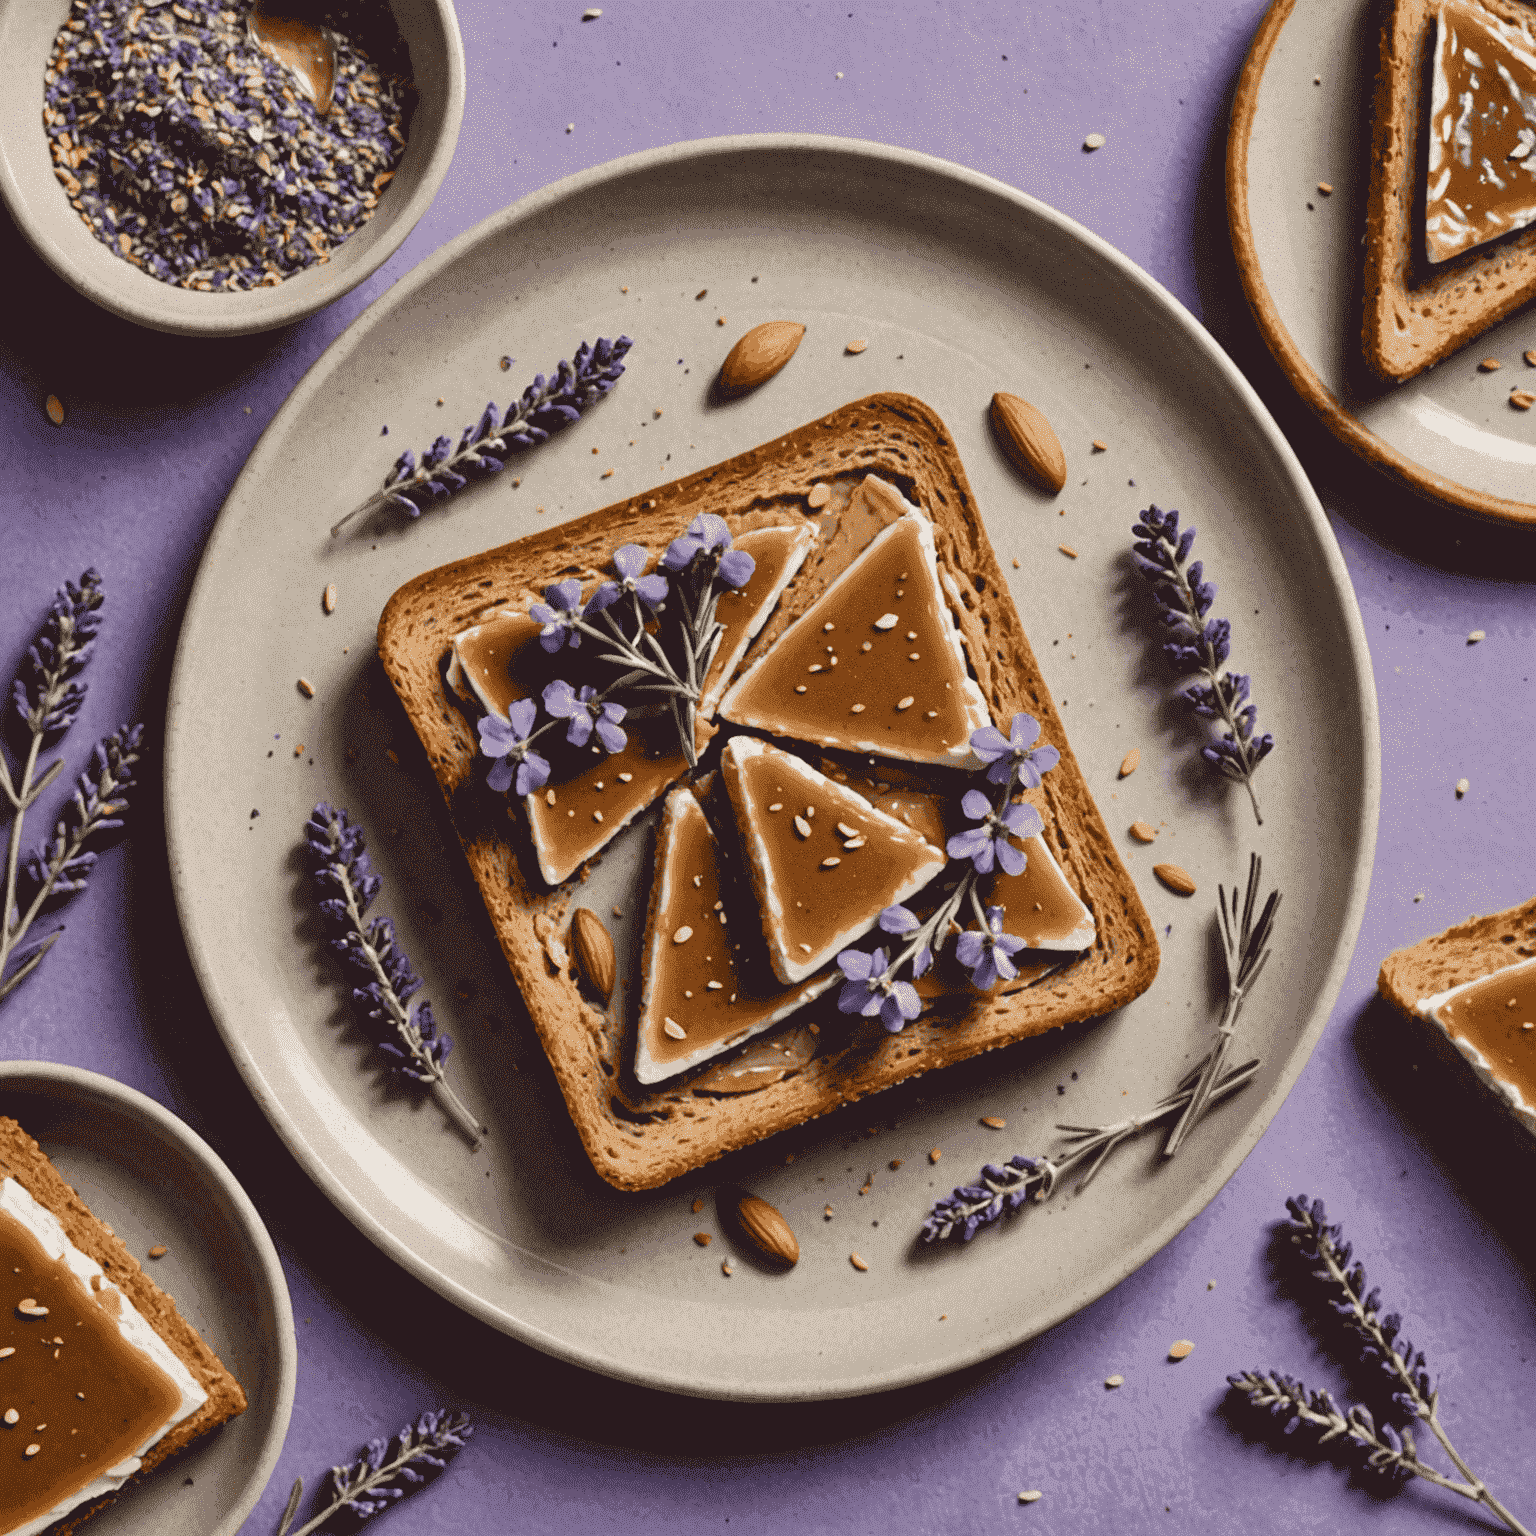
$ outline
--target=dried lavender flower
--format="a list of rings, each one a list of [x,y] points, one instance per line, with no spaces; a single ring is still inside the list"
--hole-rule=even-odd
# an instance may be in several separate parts
[[[0,791],[12,809],[0,912],[0,1000],[37,969],[62,932],[62,927],[27,944],[25,935],[48,903],[83,892],[96,858],[95,844],[120,826],[142,738],[142,726],[124,727],[99,742],[51,841],[22,859],[21,850],[25,814],[65,767],[61,757],[38,776],[38,759],[45,742],[57,740],[74,722],[85,699],[86,687],[80,679],[92,653],[104,597],[98,572],[88,568],[77,585],[67,582],[60,590],[11,690],[14,706],[29,735],[26,756],[15,770],[0,747]]]
[[[1368,1409],[1358,1404],[1341,1413],[1326,1391],[1308,1393],[1300,1382],[1277,1372],[1244,1372],[1228,1376],[1229,1384],[1253,1406],[1285,1418],[1287,1434],[1304,1427],[1317,1434],[1319,1446],[1344,1438],[1364,1453],[1364,1466],[1394,1477],[1416,1476],[1482,1505],[1518,1536],[1533,1535],[1488,1489],[1456,1451],[1438,1417],[1438,1393],[1430,1380],[1423,1353],[1401,1338],[1400,1314],[1380,1315],[1380,1290],[1368,1290],[1363,1264],[1356,1260],[1339,1224],[1328,1222],[1324,1201],[1303,1195],[1287,1199],[1291,1243],[1299,1260],[1319,1283],[1333,1313],[1340,1317],[1364,1359],[1384,1372],[1392,1385],[1391,1402],[1406,1421],[1416,1420],[1430,1428],[1463,1480],[1446,1476],[1419,1459],[1414,1435],[1407,1422],[1399,1429],[1384,1421],[1379,1427]]]
[[[929,1243],[957,1236],[968,1242],[976,1232],[1031,1202],[1040,1203],[1054,1195],[1065,1173],[1077,1163],[1091,1159],[1077,1189],[1085,1189],[1109,1155],[1119,1144],[1186,1107],[1199,1076],[1199,1067],[1171,1094],[1148,1111],[1101,1127],[1059,1123],[1056,1129],[1064,1134],[1067,1145],[1053,1156],[1016,1155],[1003,1165],[985,1165],[977,1184],[960,1186],[934,1204],[921,1229],[923,1241]],[[1256,1058],[1230,1071],[1217,1082],[1207,1102],[1214,1102],[1246,1086],[1261,1064]]]
[[[471,1438],[474,1429],[466,1413],[441,1411],[424,1413],[413,1426],[408,1424],[395,1438],[394,1454],[390,1454],[390,1440],[381,1437],[369,1441],[355,1464],[331,1468],[331,1501],[326,1508],[297,1530],[291,1529],[303,1492],[303,1479],[296,1479],[276,1536],[310,1536],[345,1509],[356,1523],[364,1521],[421,1487],[447,1467],[448,1461]]]
[[[320,897],[318,906],[331,934],[330,945],[364,981],[353,989],[353,999],[373,1027],[379,1050],[389,1057],[391,1070],[428,1086],[460,1129],[476,1142],[485,1131],[449,1086],[444,1071],[453,1041],[438,1029],[429,1002],[423,1000],[413,1012],[407,1005],[423,983],[398,945],[391,919],[375,918],[364,925],[364,915],[382,887],[381,878],[371,869],[362,830],[349,822],[346,811],[320,802],[305,825],[305,843],[311,874]]]
[[[401,455],[387,476],[382,489],[336,523],[330,531],[335,538],[350,521],[392,503],[412,518],[466,485],[472,474],[489,475],[501,471],[509,454],[524,451],[546,441],[554,433],[579,420],[584,411],[612,390],[624,371],[623,359],[634,342],[622,335],[616,339],[601,338],[594,344],[582,341],[571,361],[561,360],[552,379],[540,373],[503,414],[489,401],[479,421],[465,428],[456,448],[450,436],[439,436],[419,460],[411,449]]]
[[[1231,629],[1228,619],[1206,619],[1217,590],[1204,578],[1202,561],[1185,568],[1197,532],[1192,526],[1179,531],[1179,511],[1162,512],[1154,505],[1141,512],[1134,528],[1133,562],[1149,581],[1164,624],[1173,632],[1163,651],[1180,672],[1201,671],[1205,680],[1185,688],[1183,696],[1197,717],[1219,720],[1227,728],[1223,737],[1202,747],[1202,756],[1223,775],[1246,785],[1258,824],[1263,822],[1253,785],[1253,772],[1274,746],[1271,734],[1253,735],[1257,712],[1250,700],[1250,678],[1220,670],[1229,657]]]

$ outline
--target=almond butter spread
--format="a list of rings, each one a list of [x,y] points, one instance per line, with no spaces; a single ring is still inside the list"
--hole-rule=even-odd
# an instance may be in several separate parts
[[[92,1292],[63,1257],[54,1260],[22,1221],[0,1209],[0,1351],[0,1530],[12,1531],[47,1514],[111,1469],[133,1459],[155,1431],[177,1415],[183,1401],[180,1386],[141,1350],[124,1338],[117,1323],[121,1294],[109,1287]]]
[[[1536,41],[1528,27],[1516,27],[1469,3],[1448,3],[1437,13],[1428,134],[1426,202],[1426,247],[1429,260],[1435,264],[1536,220]]]
[[[1433,1013],[1452,1038],[1473,1045],[1485,1059],[1492,1074],[1518,1091],[1525,1104],[1536,1107],[1536,960],[1491,973],[1439,1002]]]

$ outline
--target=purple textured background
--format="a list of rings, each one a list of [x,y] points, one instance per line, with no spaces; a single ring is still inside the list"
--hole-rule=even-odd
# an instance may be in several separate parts
[[[1325,1193],[1438,1375],[1443,1413],[1462,1452],[1509,1506],[1536,1521],[1529,1401],[1535,1340],[1531,1192],[1536,1151],[1372,995],[1382,955],[1464,916],[1528,898],[1536,864],[1530,745],[1536,710],[1536,535],[1485,527],[1421,503],[1347,458],[1296,403],[1256,340],[1232,272],[1220,182],[1230,93],[1263,5],[1257,0],[844,4],[610,3],[585,25],[581,5],[460,0],[470,97],[457,156],[434,208],[373,282],[316,319],[278,336],[204,345],[142,333],[99,314],[51,279],[6,221],[0,230],[8,302],[0,313],[0,671],[8,678],[57,583],[96,563],[109,588],[106,636],[69,754],[121,721],[144,718],[158,751],[171,653],[204,538],[256,437],[305,369],[366,303],[446,240],[513,199],[574,171],[647,147],[720,133],[800,129],[886,141],[959,161],[1039,196],[1120,247],[1202,316],[1260,387],[1312,474],[1343,546],[1374,652],[1385,762],[1378,865],[1356,959],[1323,1042],[1262,1144],[1206,1213],[1137,1275],[1051,1334],[979,1368],[909,1391],[847,1403],[771,1408],[678,1400],[585,1375],[482,1329],[384,1261],[300,1174],[232,1070],[195,985],[172,910],[155,789],[140,794],[131,843],[105,858],[45,968],[0,1010],[0,1053],[74,1063],[116,1076],[173,1107],[221,1151],[269,1221],[291,1284],[301,1348],[297,1403],[282,1463],[247,1532],[271,1533],[294,1475],[311,1479],[428,1405],[469,1406],[479,1432],[451,1475],[382,1518],[392,1535],[471,1530],[810,1531],[1231,1531],[1266,1522],[1301,1531],[1439,1532],[1481,1527],[1472,1506],[1420,1483],[1384,1500],[1343,1469],[1293,1456],[1226,1417],[1224,1373],[1269,1364],[1347,1393],[1353,1383],[1277,1277],[1273,1233],[1287,1193]],[[58,430],[41,408],[52,391],[69,412]],[[1181,1365],[1163,1358],[1179,1336],[1198,1345]],[[1029,1286],[1029,1241],[1018,1234],[1019,1282]],[[1080,149],[1091,130],[1109,137],[1097,155]]]

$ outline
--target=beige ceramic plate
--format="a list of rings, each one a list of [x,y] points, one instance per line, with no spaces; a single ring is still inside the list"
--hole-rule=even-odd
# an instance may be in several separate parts
[[[636,1381],[699,1394],[778,1400],[869,1392],[924,1379],[986,1356],[1069,1315],[1134,1270],[1205,1206],[1265,1129],[1325,1023],[1356,935],[1374,846],[1378,785],[1376,709],[1365,643],[1337,545],[1294,457],[1247,383],[1185,310],[1123,257],[1067,219],[1001,183],[906,150],[789,136],[713,141],[654,151],[565,180],[471,229],[396,286],[329,349],[269,427],[220,514],[184,620],[169,703],[166,796],[173,876],[188,943],[214,1017],[251,1089],[316,1183],[395,1260],[484,1321],[569,1360]],[[730,456],[881,388],[910,390],[933,404],[949,425],[1077,752],[1159,928],[1164,968],[1153,988],[1119,1016],[924,1078],[648,1194],[616,1193],[587,1164],[500,958],[425,762],[373,654],[382,605],[408,577]],[[1173,1087],[1213,1026],[1210,937],[1217,881],[1240,877],[1258,846],[1292,913],[1242,1029],[1264,1072],[1166,1168],[1150,1141],[1115,1160],[1080,1200],[1068,1194],[959,1250],[921,1251],[913,1241],[929,1202],[991,1160],[1049,1145],[1057,1119],[1111,1119]],[[345,805],[369,832],[390,913],[456,1046],[450,1070],[492,1134],[472,1153],[430,1105],[385,1089],[346,1017],[296,852],[305,817],[321,797]],[[1149,497],[1191,516],[1278,749],[1262,770],[1266,825],[1258,832],[1245,798],[1213,788],[1129,587],[1129,525]],[[625,379],[578,425],[417,523],[384,522],[334,541],[328,527],[375,488],[396,452],[458,429],[591,337],[635,337]],[[986,406],[999,387],[1043,405],[1066,447],[1069,492],[1055,501],[1022,486],[989,435]],[[745,1180],[792,1222],[804,1256],[788,1276],[765,1274],[726,1240],[713,1190]],[[737,335],[774,317],[809,327],[790,366],[741,402],[711,405],[710,381]],[[649,822],[615,840],[583,894],[632,954],[645,911]],[[1156,858],[1182,863],[1202,886],[1193,901],[1166,892],[1149,873]],[[1166,828],[1150,850],[1123,833],[1139,817]],[[1115,769],[1134,744],[1143,766],[1121,783]]]
[[[0,1111],[22,1125],[96,1214],[109,1224],[141,1261],[152,1245],[165,1244],[169,1252],[146,1268],[241,1383],[248,1397],[248,1409],[90,1521],[92,1536],[154,1531],[162,1536],[234,1536],[259,1499],[277,1462],[289,1423],[296,1383],[297,1353],[289,1296],[277,1253],[255,1208],[217,1154],[178,1118],[138,1091],[79,1068],[40,1062],[0,1062]]]
[[[1379,48],[1375,0],[1274,0],[1256,36],[1233,105],[1227,168],[1228,212],[1239,271],[1261,333],[1297,390],[1341,441],[1369,461],[1433,499],[1507,522],[1536,524],[1536,411],[1517,412],[1508,403],[1512,388],[1536,386],[1536,373],[1520,360],[1536,343],[1536,307],[1528,306],[1403,386],[1382,385],[1368,374],[1361,355],[1361,243],[1368,178],[1371,105]],[[1489,356],[1503,360],[1498,372],[1480,372],[1477,364]]]

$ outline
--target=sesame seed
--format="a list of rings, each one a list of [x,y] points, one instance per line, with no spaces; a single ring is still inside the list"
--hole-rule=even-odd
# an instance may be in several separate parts
[[[1067,544],[1062,544],[1058,546],[1061,553],[1070,558],[1074,559],[1078,558],[1078,552]]]
[[[999,1130],[1005,1128],[1006,1124],[1006,1120],[1002,1117],[994,1116],[987,1116],[980,1119],[980,1124],[986,1127]]]
[[[1468,793],[1470,785],[1468,778],[1461,778],[1456,782],[1455,789],[1456,798],[1461,799]]]
[[[41,1448],[40,1444],[36,1443],[31,1443],[25,1448],[24,1457],[29,1459],[35,1456],[40,1452]]]
[[[845,352],[849,354],[859,354],[866,350],[867,345],[867,341],[863,339],[857,339],[848,342],[845,347]]]
[[[682,925],[674,932],[673,939],[674,943],[678,944],[682,944],[686,942],[692,937],[693,931],[691,927],[687,925]]]
[[[904,711],[910,707],[915,701],[914,696],[906,696],[897,702],[896,707],[898,711]]]
[[[13,1425],[19,1421],[19,1413],[14,1407],[6,1410],[4,1417],[5,1424]]]
[[[324,591],[322,601],[323,611],[327,614],[333,613],[335,609],[337,600],[337,589],[335,583],[327,584]]]
[[[706,990],[723,990],[723,984],[712,980],[706,984]]]
[[[601,823],[603,820],[603,815],[601,811],[593,811],[592,815],[595,822]]]
[[[546,794],[546,803],[553,807],[557,802],[556,792],[554,788],[549,788]]]
[[[867,1272],[869,1268],[868,1263],[856,1252],[852,1252],[849,1257],[849,1262],[854,1269],[860,1272]]]
[[[774,802],[767,807],[769,812],[777,812],[782,809],[782,802]]]
[[[834,868],[840,865],[840,858],[833,856],[829,856],[821,861],[820,867],[824,869],[829,869]]]
[[[686,1038],[686,1032],[681,1025],[667,1016],[664,1020],[664,1032],[671,1038],[680,1040]]]
[[[808,838],[811,833],[811,828],[808,822],[804,817],[797,815],[794,819],[794,824],[796,832],[803,838]]]
[[[806,943],[800,943],[798,947],[803,953],[812,953],[812,946]]]
[[[1467,644],[1476,644],[1486,639],[1486,632],[1481,629],[1475,629],[1468,634],[1467,639]]]
[[[1112,1389],[1120,1387],[1124,1384],[1124,1376],[1118,1373],[1105,1377],[1104,1384],[1106,1388]]]
[[[1019,1504],[1029,1504],[1040,1500],[1044,1496],[1038,1488],[1019,1492],[1017,1496]],[[1092,137],[1102,139],[1101,135],[1093,135]],[[1096,145],[1088,145],[1084,147],[1096,148]]]
[[[822,663],[816,663],[808,667],[808,672],[813,674],[822,672],[824,669]]]
[[[937,718],[937,710],[930,710],[926,712],[925,717],[929,719]]]
[[[883,631],[887,631],[893,628],[899,622],[897,614],[887,612],[874,622],[874,628]]]
[[[631,783],[633,776],[631,772],[622,772],[617,775],[620,782],[627,783]]]
[[[859,836],[850,839],[843,844],[845,851],[852,851],[865,846],[866,840],[863,836]]]
[[[854,714],[862,713],[865,709],[865,705],[861,703],[855,703],[850,708],[850,712]]]
[[[909,653],[909,654],[907,659],[912,662],[916,662],[920,660],[920,653],[916,652]]]
[[[65,418],[64,408],[57,395],[49,394],[45,402],[45,410],[51,422],[56,426],[62,426]]]
[[[1175,1341],[1168,1349],[1168,1358],[1175,1361],[1184,1359],[1193,1352],[1195,1346],[1192,1341],[1185,1339]]]
[[[798,695],[807,692],[807,685],[801,684],[796,686],[795,691]]]
[[[835,623],[830,621],[829,621],[824,624],[823,629],[824,632],[832,632],[835,628]]]
[[[301,677],[297,679],[297,688],[305,698],[313,698],[316,691],[314,685],[306,677]]]
[[[853,828],[841,821],[836,823],[836,828],[839,834],[846,838],[852,838],[858,836],[858,832]]]

